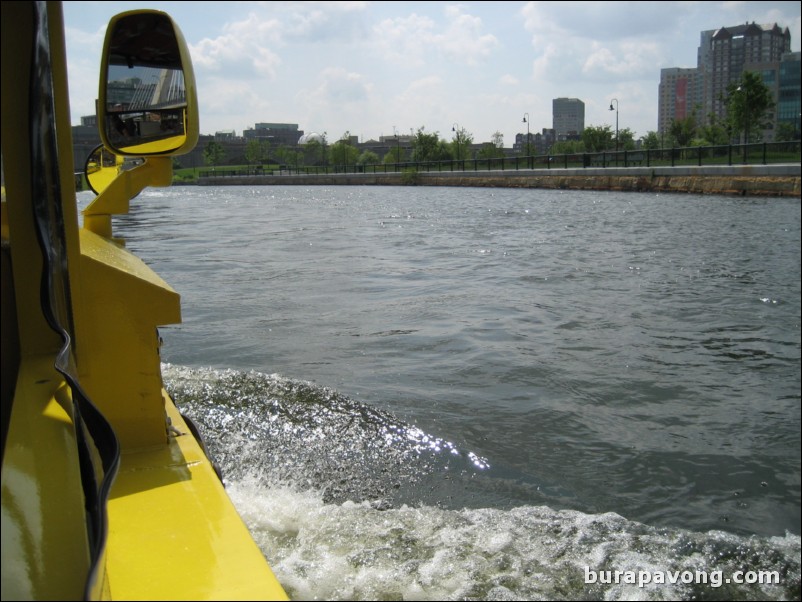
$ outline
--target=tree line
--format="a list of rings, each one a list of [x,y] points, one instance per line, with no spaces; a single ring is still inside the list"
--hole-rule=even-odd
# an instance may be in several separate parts
[[[473,135],[464,128],[454,126],[450,142],[441,138],[438,132],[428,132],[422,125],[412,138],[410,149],[390,143],[388,151],[382,159],[372,150],[360,150],[353,144],[350,132],[346,132],[337,140],[329,145],[325,133],[320,140],[311,140],[297,147],[281,146],[273,150],[266,140],[249,140],[246,146],[245,159],[249,165],[261,165],[272,161],[289,166],[393,164],[391,163],[504,158],[503,135],[499,132],[494,133],[491,142],[484,143],[478,151],[473,150]],[[718,120],[713,114],[703,120],[697,107],[686,117],[673,120],[665,136],[652,130],[640,139],[640,148],[651,149],[678,147],[726,145],[734,141],[746,143],[761,141],[762,131],[772,126],[775,106],[771,91],[763,82],[759,74],[745,71],[739,80],[728,85],[726,96],[721,99],[727,107],[726,119]],[[548,151],[552,155],[607,151],[616,148],[622,150],[634,150],[637,146],[634,133],[627,127],[614,132],[609,125],[584,127],[580,140],[558,141]],[[209,165],[221,165],[226,159],[226,148],[217,141],[210,141],[203,151],[204,161]],[[777,141],[792,140],[799,137],[798,127],[781,122],[774,133]]]
[[[345,132],[339,140],[329,144],[324,133],[321,141],[313,139],[296,147],[280,146],[274,149],[267,140],[251,140],[246,143],[245,160],[250,165],[261,165],[272,161],[289,166],[340,165],[366,165],[384,163],[389,164],[393,163],[472,159],[473,136],[463,128],[456,130],[451,141],[442,140],[437,132],[427,132],[423,125],[412,138],[411,149],[390,143],[388,150],[381,159],[373,150],[360,150],[353,144],[350,132]],[[210,141],[203,150],[204,162],[208,165],[220,165],[227,159],[225,146],[216,141]],[[493,135],[493,142],[484,144],[475,154],[476,158],[499,158],[504,156],[502,134],[498,132]]]
[[[640,148],[652,150],[661,148],[727,145],[734,142],[746,144],[762,141],[762,132],[773,127],[775,103],[770,88],[764,84],[758,73],[745,71],[739,80],[728,85],[726,94],[720,99],[726,106],[726,117],[719,120],[713,113],[705,119],[700,113],[701,109],[698,105],[684,118],[674,119],[665,135],[651,130],[640,139]],[[623,150],[634,150],[637,146],[634,134],[628,127],[618,131],[618,145],[615,144],[615,135],[610,126],[589,126],[582,132],[581,140],[558,142],[552,147],[552,154],[569,154],[581,152],[602,152],[617,147]],[[779,123],[776,128],[774,137],[777,142],[799,139],[799,124]]]

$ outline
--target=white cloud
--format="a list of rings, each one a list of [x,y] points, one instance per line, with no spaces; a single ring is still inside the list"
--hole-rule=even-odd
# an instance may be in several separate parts
[[[460,7],[450,6],[445,9],[445,24],[440,24],[430,17],[421,16],[414,13],[408,16],[385,19],[378,23],[374,29],[375,44],[382,51],[386,58],[406,67],[420,67],[433,58],[444,58],[453,63],[476,65],[483,59],[487,58],[498,45],[498,41],[494,35],[483,33],[483,23],[481,18],[467,14]]]
[[[470,65],[475,65],[482,59],[487,58],[498,45],[498,41],[494,35],[482,33],[483,24],[481,19],[464,13],[460,7],[451,6],[446,9],[446,15],[449,21],[447,28],[443,33],[435,36],[435,40],[442,52],[452,60]]]
[[[288,40],[316,44],[334,41],[353,41],[365,36],[368,30],[362,19],[362,14],[370,4],[366,2],[291,2],[284,3],[282,12],[287,14],[284,25],[284,35]]]
[[[753,20],[763,24],[777,22],[791,29],[793,49],[800,48],[799,2],[461,2],[289,2],[168,3],[157,3],[174,17],[189,43],[198,83],[202,133],[246,129],[258,122],[290,122],[307,131],[327,131],[335,137],[348,130],[369,138],[422,127],[448,134],[456,121],[481,142],[500,129],[509,141],[521,131],[521,116],[528,112],[532,131],[551,126],[553,98],[576,97],[586,103],[586,124],[611,124],[610,98],[621,100],[620,123],[641,135],[657,127],[657,90],[661,67],[695,67],[700,31]],[[143,6],[138,2],[89,3],[65,1],[72,121],[93,113],[103,33],[112,13]]]
[[[357,73],[350,72],[342,68],[327,68],[320,74],[318,87],[310,93],[310,97],[315,98],[324,103],[333,103],[337,105],[367,102],[370,98],[371,85],[366,81],[365,77]]]
[[[280,57],[271,49],[270,45],[278,46],[281,42],[281,23],[274,19],[263,20],[252,13],[244,20],[225,25],[223,34],[213,39],[206,38],[189,47],[196,72],[211,71],[233,78],[246,78],[257,76],[275,78],[277,66],[281,63]]]
[[[581,68],[583,76],[590,80],[600,79],[613,77],[618,80],[635,80],[645,78],[651,78],[655,76],[655,65],[658,64],[659,50],[652,42],[623,42],[609,47],[599,47],[595,44],[593,50],[586,56]]]
[[[563,81],[568,77],[574,77],[589,81],[606,81],[632,80],[658,76],[663,52],[651,31],[655,25],[646,28],[638,26],[643,19],[642,3],[623,3],[635,13],[626,19],[603,3],[567,3],[574,6],[570,20],[563,3],[540,3],[530,2],[521,10],[524,17],[524,27],[531,35],[531,41],[536,57],[533,63],[535,76],[553,81]]]
[[[386,59],[398,65],[410,67],[416,67],[424,64],[424,57],[432,51],[434,22],[429,18],[413,14],[408,16],[385,19],[378,23],[374,28],[375,43]]]
[[[373,85],[361,74],[338,67],[324,69],[319,73],[312,86],[301,88],[296,95],[296,105],[306,117],[305,121],[308,125],[310,131],[317,130],[322,131],[328,129],[329,137],[338,138],[346,131],[356,134],[355,129],[364,123],[365,115],[369,114],[375,102],[373,95]],[[347,123],[348,127],[336,127],[326,126],[326,124]]]

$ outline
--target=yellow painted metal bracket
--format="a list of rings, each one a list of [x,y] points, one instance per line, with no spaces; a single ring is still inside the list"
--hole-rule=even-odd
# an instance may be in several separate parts
[[[138,195],[141,191],[150,186],[161,187],[169,186],[172,182],[172,159],[168,157],[147,157],[141,164],[129,170],[122,171],[83,211],[84,223],[84,228],[108,239],[112,239],[112,228],[111,215],[128,214],[131,199]]]
[[[157,327],[181,322],[180,296],[139,258],[113,242],[83,228],[80,234],[81,261],[80,283],[84,304],[75,308],[79,330],[76,350],[81,381],[90,398],[110,422],[120,440],[122,450],[166,444],[167,426],[161,394],[162,389],[160,345]]]

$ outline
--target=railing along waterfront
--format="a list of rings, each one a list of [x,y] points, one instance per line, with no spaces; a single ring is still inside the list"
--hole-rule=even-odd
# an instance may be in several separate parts
[[[475,171],[498,171],[547,169],[616,168],[669,166],[762,165],[801,162],[800,141],[772,143],[759,143],[740,145],[706,146],[663,149],[644,149],[551,155],[540,155],[493,158],[369,164],[290,165],[282,165],[275,169],[265,169],[261,165],[237,168],[216,168],[199,171],[198,176],[202,178],[209,177],[268,175],[299,175],[424,172]]]

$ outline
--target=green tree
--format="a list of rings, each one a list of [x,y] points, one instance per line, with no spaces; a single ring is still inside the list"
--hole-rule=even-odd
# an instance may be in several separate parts
[[[317,140],[313,139],[306,142],[302,147],[301,152],[304,159],[304,163],[308,165],[323,165],[325,162],[325,149],[322,143]]]
[[[417,131],[412,141],[412,160],[420,162],[438,160],[440,152],[439,147],[440,140],[437,132],[430,133],[426,133],[423,125]]]
[[[451,156],[456,160],[461,160],[469,158],[469,148],[473,141],[473,136],[462,127],[459,128],[454,130],[454,136],[450,144]]]
[[[350,132],[346,131],[340,139],[331,146],[330,155],[332,163],[345,166],[356,164],[360,152],[351,143],[350,136]]]
[[[608,124],[603,126],[586,126],[582,133],[582,141],[587,152],[601,152],[614,147],[614,134]]]
[[[432,160],[439,161],[445,161],[453,158],[452,152],[449,146],[449,143],[442,139],[438,141],[435,151],[435,154]]]
[[[226,156],[225,148],[221,144],[214,140],[210,140],[204,149],[203,154],[204,162],[208,165],[220,165]]]
[[[406,150],[398,145],[394,145],[384,156],[383,161],[384,164],[401,163],[406,161]]]
[[[688,147],[696,136],[697,132],[697,122],[695,112],[690,115],[680,119],[673,119],[669,128],[670,135],[674,143],[679,147]]]
[[[356,162],[359,165],[369,165],[376,164],[380,163],[380,159],[376,153],[370,150],[365,150],[359,156]]]
[[[294,150],[282,145],[274,153],[275,160],[279,162],[280,165],[289,166],[297,166],[302,163],[303,157],[303,152]]]
[[[503,149],[504,143],[503,134],[499,131],[495,131],[491,138],[491,142],[495,147],[499,149]]]
[[[551,155],[573,154],[586,152],[586,148],[584,142],[581,140],[566,140],[553,143],[550,152]]]
[[[287,157],[287,165],[294,166],[297,168],[304,165],[304,153],[299,150],[289,150]]]
[[[698,128],[698,135],[705,146],[727,145],[729,142],[729,137],[726,128],[713,119],[709,124],[702,126]]]
[[[269,148],[269,144],[267,141],[263,141],[252,139],[246,145],[245,157],[249,165],[254,164],[262,164],[267,160]]]
[[[798,139],[799,139],[799,131],[794,124],[786,122],[779,122],[775,132],[775,141],[780,142],[792,141]]]
[[[641,145],[643,149],[648,150],[653,150],[661,148],[661,139],[659,134],[655,131],[649,131],[646,135],[641,138]]]
[[[504,148],[500,148],[491,142],[488,143],[484,143],[481,148],[477,153],[477,157],[481,159],[494,159],[503,158],[505,155],[503,149]]]
[[[760,131],[772,127],[773,113],[776,104],[773,99],[770,88],[764,84],[760,75],[756,72],[744,71],[739,81],[730,83],[727,88],[726,104],[727,108],[727,118],[733,132],[743,132],[743,139],[745,143],[760,138]]]
[[[623,128],[618,131],[618,146],[619,150],[634,150],[636,147],[634,138],[634,134],[630,128]]]

